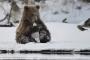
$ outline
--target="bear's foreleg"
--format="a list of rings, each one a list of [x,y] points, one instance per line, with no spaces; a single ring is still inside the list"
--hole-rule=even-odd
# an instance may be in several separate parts
[[[46,43],[50,41],[51,39],[50,32],[48,30],[44,29],[39,32],[40,34],[40,42],[42,43]]]
[[[16,42],[21,44],[25,44],[29,42],[29,37],[26,36],[22,34],[18,33],[17,32],[16,38]]]

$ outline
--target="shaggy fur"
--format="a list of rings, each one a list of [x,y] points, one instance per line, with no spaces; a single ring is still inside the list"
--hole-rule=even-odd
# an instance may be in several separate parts
[[[37,6],[33,5],[35,6],[25,6],[24,9],[23,15],[20,23],[16,31],[16,42],[19,43],[24,44],[30,42],[37,42],[39,41],[35,40],[35,37],[31,36],[37,32],[39,33],[38,36],[39,34],[39,39],[41,43],[45,43],[50,41],[51,38],[50,33],[47,28],[45,24],[41,21],[39,14],[39,8],[41,7]]]

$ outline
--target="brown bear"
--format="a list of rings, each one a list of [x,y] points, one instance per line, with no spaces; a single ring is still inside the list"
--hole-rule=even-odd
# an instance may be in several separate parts
[[[29,42],[34,42],[45,43],[50,41],[51,40],[51,36],[49,31],[46,26],[41,20],[39,14],[39,8],[41,8],[37,5],[34,5],[30,6],[25,6],[24,9],[23,15],[20,23],[16,31],[16,42],[18,43],[25,44]]]

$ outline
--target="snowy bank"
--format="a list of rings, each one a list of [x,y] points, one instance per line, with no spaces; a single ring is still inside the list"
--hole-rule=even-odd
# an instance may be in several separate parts
[[[44,43],[36,43],[32,42],[34,43],[30,43],[23,45],[25,44],[17,44],[15,40],[15,33],[16,27],[7,27],[7,28],[5,27],[1,28],[0,26],[0,49],[13,50],[25,50],[23,49],[28,50],[29,49],[30,50],[34,50],[49,49],[83,49],[90,48],[90,44],[89,46],[90,42],[90,36],[89,38],[90,34],[90,29],[86,31],[83,32],[77,29],[77,25],[73,24],[68,24],[60,23],[56,23],[50,22],[52,23],[46,23],[46,24],[48,27],[51,33],[52,38],[51,42],[47,43],[42,44]]]

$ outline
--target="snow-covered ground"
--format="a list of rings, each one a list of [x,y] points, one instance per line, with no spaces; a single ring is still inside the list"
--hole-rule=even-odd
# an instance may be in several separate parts
[[[90,36],[89,38],[90,34],[90,29],[86,31],[82,32],[83,31],[78,30],[76,26],[78,25],[74,24],[68,24],[60,23],[48,22],[50,23],[46,23],[46,24],[49,29],[50,30],[52,39],[51,40],[49,43],[31,43],[33,42],[26,44],[17,44],[15,40],[15,33],[16,27],[7,27],[7,28],[5,27],[1,28],[0,26],[0,49],[9,50],[16,50],[14,51],[23,50],[35,50],[50,49],[76,49],[74,50],[83,49],[89,49],[90,47]],[[74,60],[72,59],[76,60],[83,59],[87,60],[90,59],[89,56],[72,55],[63,55],[65,56],[61,55],[50,55],[34,54],[19,54],[15,53],[17,54],[2,54],[1,53],[0,58],[6,58],[4,59],[8,58],[11,59],[9,58],[18,59],[69,59]]]
[[[90,42],[90,36],[89,38],[90,34],[90,29],[86,31],[84,31],[84,32],[77,29],[77,25],[75,24],[70,24],[58,23],[48,22],[50,23],[46,23],[46,24],[48,27],[51,33],[51,37],[52,37],[51,41],[48,43],[43,44],[41,43],[30,43],[23,45],[25,44],[21,45],[23,44],[17,44],[15,40],[15,32],[16,28],[14,27],[9,27],[11,28],[7,27],[8,28],[5,27],[1,28],[0,26],[0,47],[1,49],[5,49],[8,50],[6,49],[21,50],[26,49],[26,50],[30,49],[32,50],[36,50],[40,49],[38,50],[45,49],[85,49],[90,48],[90,44],[89,46]]]
[[[60,22],[62,22],[63,19],[67,18],[67,21],[70,23],[79,23],[88,19],[89,17],[90,19],[90,3],[85,3],[81,2],[78,0],[56,0],[58,1],[54,0],[46,0],[46,1],[45,5],[44,3],[40,4],[45,7],[43,8],[42,8],[40,12],[41,12],[41,18],[46,21]]]
[[[67,21],[70,23],[79,23],[88,19],[89,17],[90,19],[90,3],[85,3],[78,0],[46,0],[45,3],[41,2],[40,3],[41,8],[40,11],[40,15],[43,21],[48,22],[53,22],[51,21],[56,22],[62,22],[63,19],[67,18]],[[2,2],[4,3],[0,2],[0,12],[1,10],[0,19],[2,19],[5,15],[6,13],[10,13],[10,3],[6,2]],[[22,9],[24,5],[22,5],[20,1],[17,1],[17,5]],[[3,7],[4,8],[6,12],[3,11]]]

